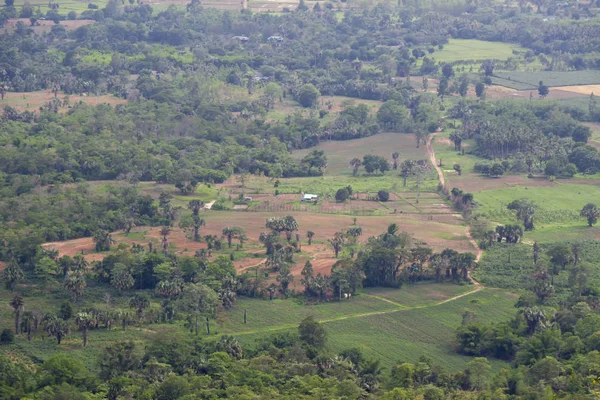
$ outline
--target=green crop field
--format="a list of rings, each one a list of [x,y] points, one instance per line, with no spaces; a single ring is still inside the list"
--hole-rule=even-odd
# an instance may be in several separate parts
[[[518,82],[514,80],[506,78],[507,79],[494,76],[492,79],[492,83],[495,85],[511,88],[517,90],[534,90],[538,88],[538,84],[533,84],[522,82]]]
[[[545,224],[563,223],[574,221],[580,221],[584,226],[586,221],[578,216],[582,207],[588,203],[596,202],[600,195],[600,187],[593,185],[588,185],[564,183],[556,183],[552,186],[544,187],[513,186],[503,189],[483,191],[476,194],[476,200],[479,205],[478,209],[494,221],[503,223],[512,218],[512,213],[506,209],[507,204],[521,198],[526,198],[535,202],[539,207],[535,217],[541,227]]]
[[[524,244],[509,245],[503,244],[492,247],[486,251],[476,270],[473,274],[482,284],[495,287],[515,289],[531,289],[532,282],[531,277],[535,270],[533,259],[532,245]],[[596,287],[600,282],[600,270],[594,264],[600,256],[600,242],[593,240],[584,240],[567,241],[563,239],[560,243],[579,243],[581,247],[581,262],[587,262],[592,263],[587,273],[590,287]],[[569,282],[569,268],[563,270],[559,267],[553,280],[556,291],[560,298],[568,297],[571,293],[572,286]],[[551,247],[553,243],[541,243],[542,256]]]
[[[590,70],[584,71],[566,71],[562,72],[552,71],[541,71],[533,72],[511,71],[507,72],[499,71],[494,71],[493,83],[519,90],[530,89],[537,89],[540,80],[546,85],[550,87],[562,86],[585,85],[600,84],[600,71]]]
[[[437,50],[431,55],[436,61],[441,62],[450,63],[460,61],[475,61],[491,59],[496,60],[506,60],[514,55],[513,51],[525,50],[519,46],[507,43],[486,41],[471,39],[450,39],[448,44],[445,44],[443,50]]]
[[[308,307],[299,305],[290,300],[284,300],[272,307],[265,301],[243,300],[235,310],[229,313],[223,327],[223,332],[231,333],[247,345],[251,346],[257,340],[271,333],[294,331],[299,319],[307,314],[306,308],[323,323],[328,332],[330,348],[336,352],[357,346],[369,356],[381,359],[383,366],[389,369],[397,361],[415,362],[423,355],[433,358],[442,366],[451,370],[462,368],[472,359],[455,353],[453,346],[456,328],[461,325],[462,315],[466,310],[473,311],[480,322],[505,321],[514,315],[515,294],[489,289],[467,295],[463,297],[444,304],[438,304],[439,298],[435,301],[432,297],[416,300],[425,303],[416,309],[408,305],[415,300],[401,294],[406,288],[396,289],[398,295],[391,294],[392,288],[386,293],[399,300],[407,299],[407,306],[395,305],[380,300],[380,310],[364,313],[365,305],[360,304],[368,298],[363,294],[359,298],[346,301],[346,306],[334,303]],[[243,326],[243,307],[248,309],[248,324],[252,318],[262,320],[261,324],[268,324],[269,328],[251,330]],[[445,285],[431,284],[432,289],[425,289],[430,293],[435,291],[446,292],[446,297],[451,291]],[[496,366],[505,365],[501,362],[493,361]],[[332,316],[323,318],[319,317],[328,314]],[[430,285],[422,284],[423,289]],[[278,325],[282,320],[287,323]],[[388,305],[394,307],[390,311]],[[339,313],[334,311],[337,306]]]
[[[405,285],[400,290],[392,288],[365,288],[364,292],[369,295],[401,304],[407,306],[420,306],[443,300],[455,296],[465,293],[473,289],[471,285],[442,284],[421,283],[414,285]]]
[[[426,150],[425,146],[416,147],[416,140],[413,134],[397,133],[383,133],[372,136],[359,139],[344,141],[336,141],[324,142],[313,148],[300,150],[293,153],[295,157],[300,158],[304,157],[311,151],[317,149],[324,150],[328,159],[328,167],[326,171],[327,176],[352,176],[352,168],[348,163],[355,157],[361,159],[364,155],[371,154],[386,157],[391,163],[392,159],[391,154],[396,151],[400,153],[399,162],[406,159],[427,159]],[[359,171],[362,175],[365,171],[361,168]]]

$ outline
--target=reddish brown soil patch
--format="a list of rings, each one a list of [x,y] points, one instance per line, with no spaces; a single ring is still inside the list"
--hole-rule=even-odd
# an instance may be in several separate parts
[[[490,178],[471,173],[468,173],[461,176],[450,176],[448,180],[449,187],[456,187],[465,191],[474,193],[482,191],[501,189],[508,187],[519,186],[542,187],[549,187],[557,184],[545,178],[527,178],[526,176],[516,175],[509,175],[498,178]]]
[[[54,98],[54,94],[50,91],[38,91],[34,92],[10,92],[6,93],[4,100],[0,101],[0,106],[4,105],[8,105],[20,111],[31,111],[38,112],[39,108],[45,105]],[[90,105],[109,104],[113,106],[120,104],[126,104],[127,100],[118,98],[112,95],[92,96],[67,95],[61,92],[56,97],[62,101],[68,96],[71,105],[81,101]],[[69,107],[60,107],[59,111],[64,113],[68,111]]]
[[[0,31],[0,33],[11,33],[15,31],[19,21],[23,22],[25,26],[33,30],[37,34],[41,34],[50,32],[55,23],[50,20],[39,20],[36,22],[36,26],[31,27],[31,21],[27,18],[8,19]],[[67,31],[71,31],[80,27],[95,23],[95,20],[67,20],[65,21],[61,21],[60,24],[65,27]]]
[[[266,258],[242,258],[234,261],[233,263],[235,268],[238,273],[241,273],[249,269],[252,269],[258,266],[262,265],[266,262]]]

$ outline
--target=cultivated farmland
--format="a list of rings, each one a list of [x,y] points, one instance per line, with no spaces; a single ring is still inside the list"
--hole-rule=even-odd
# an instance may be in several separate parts
[[[511,71],[507,72],[495,71],[494,74],[493,83],[499,85],[513,88],[519,90],[536,89],[540,81],[543,81],[546,86],[553,87],[581,85],[591,85],[600,84],[600,71],[586,70],[584,71],[568,71],[564,72],[556,71],[543,71],[533,72]]]
[[[515,312],[513,305],[516,298],[514,294],[496,290],[486,289],[444,304],[437,304],[444,299],[451,298],[445,284],[426,284],[411,288],[391,289],[387,293],[397,292],[401,302],[403,291],[427,289],[429,293],[436,290],[448,292],[435,299],[426,295],[420,301],[420,307],[413,307],[410,302],[394,304],[362,294],[359,298],[337,303],[308,306],[296,305],[287,300],[269,304],[249,299],[240,302],[240,307],[229,312],[222,329],[227,333],[233,333],[244,343],[251,345],[257,340],[269,334],[294,330],[295,322],[310,314],[322,321],[329,334],[330,345],[337,351],[358,347],[371,357],[381,358],[383,366],[389,368],[397,361],[416,362],[420,356],[425,355],[441,361],[442,366],[451,370],[463,367],[471,358],[458,355],[452,350],[455,328],[460,325],[463,312],[468,310],[474,312],[479,322],[503,321],[513,316]],[[247,326],[243,324],[243,309],[247,309],[249,317]],[[251,319],[257,320],[252,323],[264,328],[257,329],[249,326]],[[506,364],[498,362],[497,366]]]

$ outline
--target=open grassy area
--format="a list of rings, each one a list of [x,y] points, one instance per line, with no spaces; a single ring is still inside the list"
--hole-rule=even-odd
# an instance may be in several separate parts
[[[49,89],[43,91],[29,92],[10,92],[6,93],[4,100],[0,100],[0,107],[10,106],[20,111],[39,111],[40,107],[45,105],[55,97]],[[113,106],[127,103],[127,100],[119,98],[113,95],[90,96],[66,95],[60,92],[57,97],[63,102],[68,97],[68,104],[59,108],[60,112],[65,112],[69,109],[69,105],[72,105],[80,101],[90,105],[109,104]]]
[[[419,283],[412,285],[404,285],[401,289],[387,288],[365,288],[364,291],[366,294],[387,300],[407,306],[420,306],[444,300],[451,297],[465,293],[473,289],[471,285],[458,285],[451,283],[434,284],[430,283]]]
[[[466,61],[471,60],[475,61],[491,59],[498,60],[505,60],[514,56],[513,51],[518,50],[523,50],[521,47],[513,44],[498,42],[493,42],[471,39],[450,39],[449,43],[445,44],[443,50],[437,50],[431,55],[436,61],[441,62],[450,63],[458,61]]]
[[[379,311],[361,316],[358,304],[364,301],[364,295],[346,302],[357,305],[352,314],[341,314],[330,319],[320,319],[329,333],[329,345],[332,350],[338,351],[359,346],[368,356],[379,358],[385,368],[390,368],[397,361],[415,362],[422,354],[435,359],[436,363],[452,371],[462,368],[472,359],[456,354],[453,347],[456,328],[460,325],[464,311],[469,310],[474,312],[478,321],[485,323],[495,321],[503,321],[513,316],[515,311],[513,306],[517,295],[497,290],[486,289],[444,304],[425,300],[426,304],[420,308],[396,307],[396,311]],[[247,331],[242,334],[233,334],[245,344],[250,346],[258,339],[269,333],[291,331],[296,330],[294,325],[273,326],[267,331]],[[231,322],[235,319],[242,321],[239,309],[230,315],[223,329],[229,328],[234,332],[242,324]],[[265,313],[267,319],[281,318],[272,313],[272,308],[266,309],[262,307],[256,310]],[[503,362],[493,361],[494,367],[505,366]],[[443,285],[432,284],[437,289]],[[336,304],[326,305],[334,309]],[[244,300],[240,306],[247,304]]]

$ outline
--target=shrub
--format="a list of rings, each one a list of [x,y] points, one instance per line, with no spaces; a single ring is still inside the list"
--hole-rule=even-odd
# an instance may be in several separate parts
[[[9,329],[4,329],[0,335],[0,344],[12,344],[14,341],[14,333]]]
[[[98,6],[92,3],[88,3],[88,9],[98,9]]]
[[[378,190],[378,197],[379,201],[383,202],[387,202],[388,201],[390,196],[388,191],[384,190],[380,190],[379,192]]]
[[[335,195],[335,198],[337,202],[343,202],[349,199],[351,193],[348,190],[348,188],[342,188],[338,190]]]

